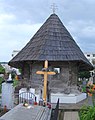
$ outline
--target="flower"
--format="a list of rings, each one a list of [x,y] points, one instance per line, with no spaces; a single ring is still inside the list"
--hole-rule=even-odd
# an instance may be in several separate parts
[[[89,96],[93,96],[91,95],[95,94],[95,84],[90,85],[92,84],[88,84],[86,88],[87,88],[87,92]]]

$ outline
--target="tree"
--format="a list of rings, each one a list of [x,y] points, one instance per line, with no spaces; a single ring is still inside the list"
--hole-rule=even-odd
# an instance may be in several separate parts
[[[79,78],[83,78],[81,79],[86,78],[90,78],[91,76],[89,71],[84,71],[79,73]]]
[[[5,69],[0,63],[0,74],[4,74],[5,73]]]

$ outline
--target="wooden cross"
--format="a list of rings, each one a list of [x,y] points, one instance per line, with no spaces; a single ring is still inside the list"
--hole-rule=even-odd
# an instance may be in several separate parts
[[[41,74],[39,75],[43,74],[44,76],[44,86],[43,95],[43,99],[46,103],[47,93],[47,83],[48,75],[55,75],[56,73],[51,71],[47,71],[48,67],[48,61],[46,60],[44,65],[44,69],[43,67],[44,71],[37,71],[36,74]]]

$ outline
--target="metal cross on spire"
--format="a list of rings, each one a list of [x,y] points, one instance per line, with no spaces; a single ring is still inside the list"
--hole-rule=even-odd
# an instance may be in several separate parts
[[[53,12],[53,15],[55,13],[58,8],[57,7],[55,3],[54,2],[51,6],[51,8]]]

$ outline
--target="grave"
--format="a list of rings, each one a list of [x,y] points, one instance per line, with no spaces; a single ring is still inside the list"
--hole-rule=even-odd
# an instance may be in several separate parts
[[[47,86],[48,82],[47,78],[48,80],[48,75],[55,75],[56,73],[49,70],[48,67],[48,61],[46,60],[44,64],[44,69],[43,67],[42,71],[37,71],[36,74],[38,74],[42,75],[40,74],[44,75],[44,81],[43,94],[43,99],[46,103],[48,101],[49,103],[47,95],[48,89],[48,84]]]
[[[49,108],[40,106],[31,106],[25,107],[21,104],[18,105],[11,110],[1,117],[0,116],[0,120],[50,120],[51,112],[51,110]]]
[[[8,109],[12,109],[14,106],[14,93],[13,82],[11,78],[11,75],[9,75],[9,77],[7,81],[7,82],[2,83],[2,102],[1,103],[2,107],[7,106]]]
[[[57,103],[58,97],[60,101],[60,103],[77,103],[87,98],[85,97],[87,96],[86,93],[81,93],[76,95],[74,94],[68,94],[56,93],[57,94],[51,93],[51,103]]]

